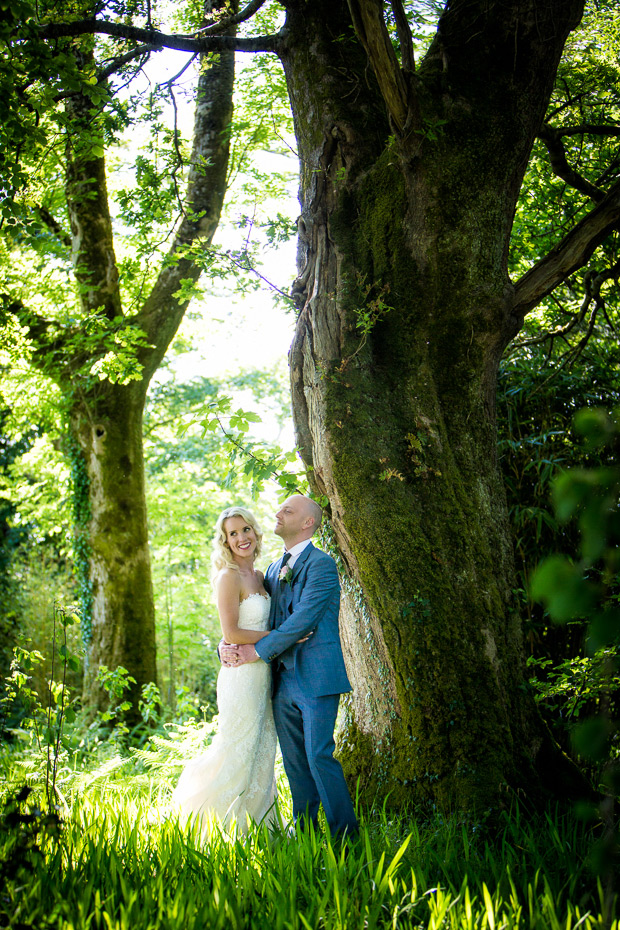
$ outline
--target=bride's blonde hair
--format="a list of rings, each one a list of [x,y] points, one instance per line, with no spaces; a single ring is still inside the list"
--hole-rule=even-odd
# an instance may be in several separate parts
[[[224,523],[228,518],[239,516],[254,530],[257,538],[257,546],[255,552],[255,558],[259,557],[262,547],[263,533],[254,515],[246,508],[239,506],[232,506],[224,510],[218,518],[216,523],[212,557],[212,581],[221,570],[228,567],[238,569],[227,543],[227,538]]]

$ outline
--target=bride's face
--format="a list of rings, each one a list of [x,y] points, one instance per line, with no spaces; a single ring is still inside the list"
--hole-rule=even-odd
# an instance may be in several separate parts
[[[238,558],[247,559],[254,556],[258,542],[256,534],[253,528],[240,516],[228,517],[224,522],[223,527],[226,534],[226,542],[233,556]]]

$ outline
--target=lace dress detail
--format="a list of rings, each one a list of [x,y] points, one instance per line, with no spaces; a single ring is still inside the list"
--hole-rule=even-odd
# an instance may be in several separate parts
[[[178,811],[181,824],[198,818],[203,841],[208,837],[211,823],[215,820],[228,829],[246,832],[249,818],[254,821],[271,823],[275,821],[274,803],[276,795],[274,769],[276,734],[271,705],[271,668],[260,660],[237,668],[221,668],[217,681],[218,730],[206,752],[186,766],[172,795],[172,809]],[[270,598],[254,593],[240,603],[239,626],[245,629],[268,630]]]

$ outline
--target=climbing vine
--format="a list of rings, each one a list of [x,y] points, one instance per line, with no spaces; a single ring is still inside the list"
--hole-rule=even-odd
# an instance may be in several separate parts
[[[80,608],[82,640],[86,648],[92,639],[92,612],[93,602],[92,583],[90,577],[90,560],[92,552],[89,540],[88,527],[91,516],[89,496],[89,480],[84,455],[73,432],[68,428],[66,441],[67,457],[69,461],[72,492],[73,549],[74,569],[77,580]]]

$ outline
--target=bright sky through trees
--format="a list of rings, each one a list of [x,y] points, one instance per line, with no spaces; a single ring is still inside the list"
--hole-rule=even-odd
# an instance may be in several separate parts
[[[183,380],[198,375],[221,377],[248,368],[270,368],[286,357],[294,333],[294,314],[283,306],[283,301],[275,301],[269,283],[287,294],[295,275],[295,239],[262,251],[260,272],[266,280],[256,292],[240,293],[236,290],[234,274],[228,280],[211,283],[205,278],[202,283],[205,291],[205,299],[195,301],[181,324],[176,341],[177,348],[182,341],[190,350],[181,354],[174,353],[173,366]],[[282,138],[291,149],[290,156],[266,151],[251,154],[252,164],[262,171],[290,176],[288,197],[268,200],[255,205],[265,215],[280,213],[295,220],[300,210],[297,196],[298,164],[294,154],[295,139]],[[153,55],[127,92],[146,91],[175,77],[188,63],[189,54],[167,49]],[[239,248],[246,234],[236,223],[239,211],[248,212],[248,203],[241,208],[235,199],[243,179],[243,174],[234,178],[227,196],[222,220],[214,241],[217,247],[234,250]],[[174,88],[178,127],[185,138],[191,137],[193,114],[193,90],[195,86],[195,66],[191,64]],[[238,54],[237,70],[249,65],[248,55]],[[137,128],[134,124],[129,142],[130,150],[135,149]],[[155,375],[155,381],[167,377],[163,369]],[[167,118],[172,125],[173,117],[171,104]]]

